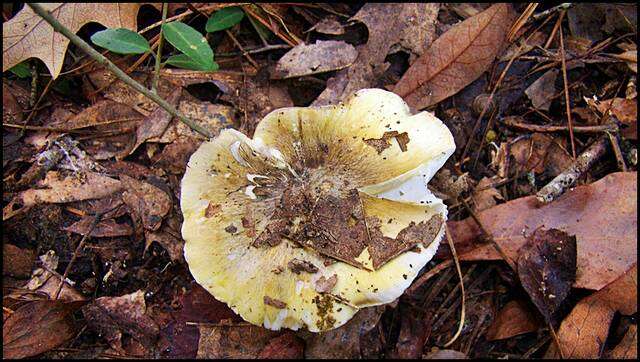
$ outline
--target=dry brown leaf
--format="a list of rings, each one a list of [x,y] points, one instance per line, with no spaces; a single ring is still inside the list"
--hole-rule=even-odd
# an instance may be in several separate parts
[[[525,90],[525,94],[529,97],[534,108],[542,110],[548,111],[551,104],[552,97],[556,92],[555,84],[559,70],[557,69],[551,69],[542,75]]]
[[[550,323],[554,322],[555,313],[568,295],[575,280],[576,270],[576,237],[555,229],[545,229],[541,228],[535,230],[527,239],[526,243],[519,251],[519,257],[517,261],[517,271],[521,284],[545,319]]]
[[[491,341],[510,338],[521,334],[533,332],[539,328],[539,324],[531,310],[524,301],[518,300],[512,300],[505,305],[498,313],[496,318],[487,331],[486,337],[488,341]]]
[[[637,359],[637,325],[630,325],[626,333],[623,338],[615,348],[604,356],[607,358],[616,359],[628,359],[632,360]]]
[[[31,291],[31,295],[37,293],[41,295],[45,295],[52,299],[55,298],[61,283],[62,277],[56,270],[58,263],[59,257],[55,255],[54,251],[51,250],[39,257],[41,267],[32,271],[31,278],[22,289]],[[66,279],[60,292],[57,299],[68,302],[81,301],[86,300],[70,283],[69,279]],[[22,294],[22,290],[16,290],[13,295],[17,297]]]
[[[330,15],[325,17],[318,22],[311,28],[306,31],[315,31],[319,33],[331,35],[341,35],[345,33],[344,28],[335,15]]]
[[[217,326],[199,325],[200,334],[200,338],[198,347],[197,358],[216,359],[256,358],[266,345],[280,333],[269,330],[261,327],[247,324],[248,325],[233,325]]]
[[[123,187],[127,190],[123,193],[122,198],[125,203],[136,216],[133,220],[140,219],[145,230],[157,230],[160,226],[163,217],[171,210],[172,204],[171,197],[166,192],[155,186],[147,182],[137,180],[122,173],[120,177]]]
[[[180,238],[175,236],[169,232],[164,227],[157,231],[151,231],[145,230],[145,240],[146,238],[145,251],[151,243],[155,241],[161,245],[167,251],[169,255],[171,260],[179,263],[184,261],[183,251],[184,249],[184,241]]]
[[[71,313],[80,306],[78,302],[66,303],[59,301],[39,300],[28,303],[11,313],[3,324],[3,358],[16,359],[35,356],[55,348],[75,336],[76,330]]]
[[[575,287],[599,290],[614,280],[627,270],[637,259],[637,172],[619,172],[610,174],[591,184],[577,187],[550,204],[540,205],[534,196],[524,197],[501,204],[477,214],[484,227],[512,260],[517,260],[520,248],[526,243],[523,233],[530,234],[538,227],[557,228],[577,237],[577,271]],[[482,232],[473,219],[469,218],[461,221],[449,221],[448,225],[450,229],[461,259],[466,260],[501,260],[500,254],[490,244],[478,244],[474,241],[482,238]]]
[[[31,275],[32,267],[34,263],[36,255],[36,251],[29,249],[22,249],[14,245],[6,243],[3,243],[2,254],[3,266],[2,264],[3,275],[8,275],[13,277],[22,278],[28,277]]]
[[[83,307],[82,311],[88,324],[105,338],[116,351],[123,354],[123,336],[128,335],[141,344],[146,350],[151,350],[154,346],[159,333],[159,328],[155,321],[148,314],[143,291],[139,290],[133,293],[117,297],[102,297]]]
[[[476,212],[491,208],[497,204],[497,200],[504,200],[503,196],[498,190],[491,186],[493,184],[493,180],[484,176],[478,183],[475,188],[472,195],[474,203],[473,207]]]
[[[448,349],[439,349],[435,346],[432,351],[424,355],[422,359],[436,359],[440,360],[455,359],[467,359],[468,357],[462,352],[454,350]]]
[[[535,133],[528,137],[519,137],[510,144],[509,151],[513,158],[510,175],[523,174],[532,171],[536,174],[546,173],[550,177],[556,176],[568,168],[572,163],[572,159],[566,148],[566,137],[554,137],[541,133]]]
[[[615,98],[612,99],[605,100],[598,102],[594,102],[595,108],[601,113],[610,112],[621,122],[627,126],[621,130],[621,134],[625,137],[632,140],[637,140],[637,99]]]
[[[505,37],[513,20],[510,4],[498,3],[484,11],[456,25],[434,41],[430,48],[409,68],[394,88],[394,92],[401,96],[413,109],[421,109],[437,103],[454,94],[479,77],[492,63],[495,57],[500,54],[505,44]]]
[[[121,182],[103,175],[92,172],[87,172],[65,176],[56,171],[49,171],[44,179],[38,183],[39,189],[32,189],[24,191],[17,195],[3,210],[3,220],[8,219],[34,205],[45,203],[65,203],[84,200],[102,198],[107,196],[122,189]],[[14,207],[20,204],[24,205],[14,211]]]
[[[133,234],[133,229],[127,223],[117,223],[113,218],[99,221],[91,232],[91,237],[108,237],[127,236]],[[95,219],[93,216],[85,216],[80,220],[62,229],[81,235],[86,235],[89,231]]]
[[[637,312],[637,266],[635,265],[624,274],[601,290],[580,301],[563,321],[557,333],[563,353],[564,358],[600,358],[615,311],[619,311],[626,316]],[[545,355],[546,358],[558,358],[557,348],[555,344],[551,344]]]
[[[70,118],[63,119],[59,122],[48,124],[48,126],[68,131],[92,127],[96,127],[96,130],[103,131],[110,131],[121,130],[134,127],[145,117],[128,105],[110,100],[106,99],[98,102],[91,106],[86,108],[76,115]]]
[[[158,106],[139,126],[136,131],[136,142],[132,149],[128,152],[131,154],[143,143],[150,138],[161,136],[165,131],[173,116],[162,107]],[[177,87],[165,100],[174,107],[177,105],[182,93],[182,87]]]
[[[362,308],[353,318],[341,327],[321,333],[314,334],[306,341],[305,358],[310,359],[331,359],[360,358],[361,354],[361,349],[360,338],[367,332],[376,326],[379,321],[381,316],[385,309],[385,306]]]
[[[435,24],[440,6],[436,3],[366,3],[352,19],[365,24],[368,29],[368,42],[357,47],[358,57],[354,63],[348,68],[338,72],[335,77],[328,80],[326,88],[311,105],[315,106],[333,104],[343,99],[348,95],[360,89],[379,86],[378,81],[388,67],[385,61],[386,56],[392,51],[392,47],[397,44],[404,50],[409,50],[412,57],[422,54],[432,42],[435,35]]]
[[[278,60],[274,71],[271,75],[272,79],[284,79],[309,75],[342,69],[351,65],[356,59],[358,55],[357,51],[352,45],[345,42],[336,40],[324,41],[319,40],[314,44],[301,44],[290,50]]]
[[[36,14],[26,4],[23,9],[8,21],[3,23],[3,72],[26,59],[33,57],[42,59],[55,80],[61,71],[67,47],[70,41],[63,35],[57,32],[45,21]],[[124,28],[137,31],[137,15],[140,4],[134,3],[41,3],[42,7],[53,15],[57,20],[71,31],[75,33],[84,25],[91,22],[96,22],[108,28]]]

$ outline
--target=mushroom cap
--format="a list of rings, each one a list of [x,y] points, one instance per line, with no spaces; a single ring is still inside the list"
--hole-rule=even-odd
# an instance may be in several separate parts
[[[378,89],[362,89],[340,105],[319,107],[293,107],[274,110],[259,123],[252,140],[234,129],[223,130],[214,140],[203,143],[190,159],[181,185],[181,206],[184,218],[182,233],[185,243],[185,258],[196,281],[247,321],[273,330],[306,328],[313,333],[336,328],[347,322],[360,308],[388,303],[399,297],[435,253],[443,235],[447,212],[446,206],[426,188],[427,182],[455,150],[453,137],[445,125],[430,112],[412,114],[404,101],[393,93]]]

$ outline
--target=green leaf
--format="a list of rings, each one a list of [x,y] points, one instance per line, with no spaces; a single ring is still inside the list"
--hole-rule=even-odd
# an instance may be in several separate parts
[[[238,7],[226,7],[214,13],[208,20],[205,28],[207,32],[213,32],[222,30],[227,29],[239,23],[244,17],[244,13],[242,9]]]
[[[108,50],[118,54],[140,54],[151,51],[149,44],[146,39],[139,34],[130,30],[123,28],[117,28],[115,29],[108,29],[97,32],[91,36],[91,41],[95,44]]]
[[[170,43],[177,49],[188,56],[193,61],[199,64],[200,67],[208,69],[212,68],[214,63],[213,60],[214,57],[213,52],[206,39],[197,31],[191,27],[181,22],[172,22],[163,25],[162,30],[166,40]]]
[[[183,53],[178,55],[174,55],[167,59],[166,63],[180,68],[193,70],[204,71],[208,71],[212,72],[218,70],[219,66],[215,61],[209,66],[205,66],[195,61]]]
[[[10,73],[11,72],[20,78],[26,78],[31,76],[31,72],[29,66],[25,63],[27,62],[22,62],[9,69]]]

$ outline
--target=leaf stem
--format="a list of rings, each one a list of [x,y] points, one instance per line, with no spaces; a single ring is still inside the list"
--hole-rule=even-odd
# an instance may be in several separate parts
[[[130,77],[105,57],[98,52],[78,36],[63,25],[38,3],[28,3],[27,5],[33,9],[35,13],[42,17],[48,23],[53,27],[55,31],[60,33],[66,37],[73,43],[80,48],[99,63],[103,65],[117,77],[131,87],[156,103],[173,116],[176,117],[192,129],[208,139],[212,137],[207,130],[193,122],[166,101]]]
[[[168,5],[167,3],[162,3],[162,17],[161,30],[159,34],[158,47],[157,52],[155,58],[156,58],[155,69],[155,73],[152,85],[152,91],[157,94],[157,87],[160,76],[161,61],[163,41],[164,37],[163,38],[162,26],[166,21]]]

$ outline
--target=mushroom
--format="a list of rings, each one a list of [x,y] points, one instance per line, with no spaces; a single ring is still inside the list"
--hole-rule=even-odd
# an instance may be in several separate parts
[[[226,303],[248,322],[274,330],[305,328],[312,332],[326,331],[345,324],[360,308],[388,303],[399,297],[435,253],[443,235],[447,207],[427,189],[427,182],[455,150],[452,134],[440,120],[427,111],[412,115],[406,103],[398,95],[379,89],[362,89],[338,105],[318,107],[293,107],[274,110],[259,123],[252,140],[234,129],[225,129],[213,140],[203,143],[190,159],[181,185],[181,206],[184,217],[182,232],[185,243],[185,257],[194,279],[217,299]]]

